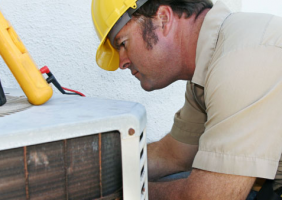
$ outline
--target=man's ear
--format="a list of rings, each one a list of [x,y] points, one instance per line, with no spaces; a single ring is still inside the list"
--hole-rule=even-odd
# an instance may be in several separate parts
[[[160,5],[157,12],[157,19],[158,19],[162,29],[164,36],[168,35],[168,34],[172,27],[172,21],[174,16],[171,7],[164,5]]]

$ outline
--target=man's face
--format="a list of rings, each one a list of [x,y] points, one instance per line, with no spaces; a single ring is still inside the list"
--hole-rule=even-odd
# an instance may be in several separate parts
[[[173,59],[170,55],[170,48],[169,43],[165,37],[161,33],[162,26],[153,25],[154,21],[150,21],[154,32],[148,32],[147,22],[142,21],[142,17],[137,19],[131,19],[120,31],[115,38],[114,46],[119,52],[120,61],[119,65],[120,69],[130,69],[132,74],[139,80],[143,89],[147,91],[150,91],[163,88],[170,84],[176,80],[175,74],[173,71]],[[146,26],[141,23],[145,22]]]

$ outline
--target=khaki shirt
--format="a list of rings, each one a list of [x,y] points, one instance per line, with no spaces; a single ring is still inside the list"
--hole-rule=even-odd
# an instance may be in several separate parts
[[[267,14],[231,13],[222,2],[217,2],[211,10],[207,13],[201,29],[198,41],[196,59],[196,68],[192,81],[187,83],[186,98],[184,107],[176,113],[174,123],[170,135],[177,140],[189,144],[199,144],[199,150],[193,162],[193,167],[214,172],[272,179],[281,175],[277,171],[282,149],[282,18]]]

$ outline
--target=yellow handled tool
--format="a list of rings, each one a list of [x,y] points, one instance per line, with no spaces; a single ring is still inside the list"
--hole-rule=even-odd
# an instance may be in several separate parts
[[[40,105],[44,103],[50,99],[53,93],[51,86],[47,83],[26,49],[24,45],[19,38],[13,28],[0,12],[0,54],[5,62],[8,66],[19,84],[26,95],[30,103],[34,105]]]

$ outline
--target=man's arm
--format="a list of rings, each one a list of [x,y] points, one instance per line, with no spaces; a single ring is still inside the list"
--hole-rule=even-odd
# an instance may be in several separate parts
[[[173,138],[168,134],[164,138],[157,142],[152,143],[148,145],[148,163],[149,181],[153,181],[167,175],[183,171],[187,171],[192,169],[192,164],[195,156],[198,150],[198,145],[190,145],[179,142]]]
[[[193,199],[223,200],[228,199],[232,200],[245,199],[254,183],[255,178],[242,176],[224,174],[205,171],[197,169],[193,169],[191,174],[188,178],[167,182],[149,182],[149,198],[155,200],[162,199],[160,200],[183,199]],[[187,171],[192,169],[192,164],[195,156],[198,150],[198,146],[185,144],[177,141],[168,134],[164,138],[157,142],[148,145],[148,163],[149,181],[156,180],[164,176],[182,171]]]
[[[223,174],[219,173],[210,172],[197,169],[193,169],[191,175],[187,178],[174,181],[166,182],[149,183],[149,198],[155,200],[170,200],[174,199],[179,200],[196,200],[194,199],[201,200],[245,200],[252,187],[254,183],[255,179],[254,177],[249,177]]]

